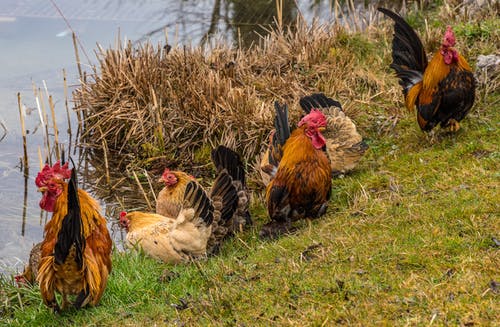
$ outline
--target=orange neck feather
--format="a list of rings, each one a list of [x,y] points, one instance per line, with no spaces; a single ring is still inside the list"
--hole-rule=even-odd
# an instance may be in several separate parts
[[[318,152],[323,153],[323,151],[315,149],[312,144],[311,140],[305,133],[305,125],[294,130],[285,144],[283,150],[284,155],[280,162],[279,166],[289,166],[301,161],[305,158],[317,155]]]

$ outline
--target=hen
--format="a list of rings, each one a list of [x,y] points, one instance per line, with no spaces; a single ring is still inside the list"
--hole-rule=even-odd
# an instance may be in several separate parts
[[[238,200],[237,209],[231,219],[226,222],[227,226],[217,226],[221,231],[213,231],[217,234],[225,234],[241,230],[244,226],[252,223],[249,211],[249,202],[250,196],[246,186],[244,165],[239,155],[234,151],[224,146],[220,145],[211,152],[211,158],[216,170],[217,177],[224,171],[231,177],[233,186],[235,187],[238,195]],[[157,197],[156,213],[162,215],[169,217],[176,217],[179,213],[182,207],[186,185],[191,181],[195,181],[194,177],[181,171],[172,171],[166,168],[159,181],[165,183],[165,187],[160,191]],[[209,197],[212,199],[213,190]]]
[[[30,255],[28,263],[25,267],[22,274],[14,277],[16,282],[19,287],[23,285],[30,284],[34,284],[36,280],[38,272],[38,268],[41,257],[41,248],[42,242],[35,244],[30,253]]]
[[[326,140],[326,150],[330,160],[332,172],[335,175],[344,174],[349,172],[355,168],[368,148],[362,137],[358,132],[356,126],[353,122],[344,112],[340,103],[337,101],[327,97],[322,93],[307,96],[300,99],[300,104],[306,115],[313,109],[319,109],[324,113],[327,119],[327,124],[326,129],[323,133]]]
[[[171,171],[170,169],[166,168],[158,181],[166,183],[163,189],[159,192],[157,197],[156,212],[158,214],[170,217],[176,217],[182,208],[186,187],[188,183],[196,179],[192,176],[180,171]]]
[[[226,171],[218,176],[214,183],[212,194],[213,199],[211,201],[200,185],[194,181],[190,181],[185,187],[183,201],[178,216],[165,216],[155,213],[135,212],[127,213],[123,211],[120,215],[120,225],[127,230],[127,243],[132,246],[137,245],[141,247],[145,253],[164,262],[177,263],[205,255],[209,252],[210,248],[217,245],[209,243],[215,240],[213,231],[216,224],[229,220],[234,213],[237,203],[237,196],[236,191]]]
[[[325,151],[326,141],[322,133],[327,123],[327,119],[321,111],[314,109],[300,120],[297,128],[291,133],[288,120],[288,109],[286,105],[280,106],[276,101],[275,132],[272,139],[273,143],[270,149],[270,164],[265,168],[272,178],[266,189],[266,198],[267,208],[271,221],[263,227],[260,233],[261,237],[273,237],[289,230],[293,221],[304,218],[313,218],[323,215],[326,211],[331,192],[332,182],[331,184],[332,172],[330,162]]]
[[[79,308],[88,304],[97,305],[106,287],[108,276],[111,271],[111,258],[112,242],[106,224],[106,220],[100,213],[100,208],[96,200],[83,190],[78,189],[75,169],[69,170],[67,162],[62,167],[58,161],[53,167],[46,165],[36,178],[35,183],[43,195],[39,207],[49,212],[53,212],[52,219],[45,225],[44,239],[41,245],[41,257],[38,269],[37,279],[44,303],[55,311],[59,312],[60,308],[55,296],[56,291],[62,295],[61,309],[67,308],[69,304],[68,296],[75,295],[74,307]],[[71,177],[68,183],[64,181]]]
[[[458,131],[460,127],[459,122],[467,115],[473,104],[475,96],[475,80],[471,68],[465,59],[453,47],[455,43],[455,36],[450,26],[447,27],[441,47],[434,55],[430,62],[428,62],[421,40],[409,24],[399,15],[385,8],[378,8],[379,11],[394,20],[394,37],[392,43],[392,63],[390,67],[394,69],[400,80],[399,83],[403,89],[406,107],[411,110],[416,106],[417,110],[417,120],[420,127],[423,131],[430,131],[438,124],[453,132]]]

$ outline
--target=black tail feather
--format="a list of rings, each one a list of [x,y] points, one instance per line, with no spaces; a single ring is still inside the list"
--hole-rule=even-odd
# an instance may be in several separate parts
[[[213,214],[214,208],[211,202],[206,193],[198,183],[194,181],[192,181],[187,184],[184,195],[184,199],[183,208],[192,207],[195,211],[195,216],[198,216],[207,226],[211,224],[213,220]]]
[[[324,108],[328,108],[333,106],[342,109],[340,102],[328,97],[322,93],[316,93],[309,96],[302,97],[299,102],[301,107],[307,115],[313,108],[317,109]]]
[[[288,107],[286,104],[280,105],[276,100],[275,105],[275,113],[276,111],[275,117],[274,124],[276,131],[273,140],[275,142],[281,146],[283,146],[288,138],[289,138],[291,133],[289,124],[288,115]]]
[[[225,222],[231,219],[236,210],[238,203],[238,195],[236,189],[232,183],[232,179],[226,170],[224,170],[219,173],[212,186],[210,194],[210,198],[215,199],[216,197],[220,197],[222,202],[221,221]]]
[[[245,185],[245,172],[243,163],[239,154],[225,146],[220,145],[212,151],[211,156],[213,162],[215,166],[218,174],[225,168],[233,180],[241,182],[244,187]]]
[[[269,152],[268,160],[270,164],[274,166],[278,166],[280,160],[282,155],[282,148],[287,140],[290,136],[291,132],[289,124],[288,115],[288,107],[286,104],[280,105],[276,100],[275,105],[275,116],[274,120],[275,132],[272,138],[271,144],[271,148]]]
[[[64,264],[72,246],[75,245],[75,260],[79,268],[82,268],[83,262],[83,255],[85,247],[85,238],[82,223],[77,183],[76,172],[75,168],[73,168],[68,186],[68,204],[67,213],[63,220],[57,237],[57,241],[55,245],[54,252],[55,262],[58,264]]]
[[[393,60],[391,67],[396,71],[397,75],[400,79],[400,84],[403,88],[406,96],[407,92],[412,86],[420,81],[428,63],[426,53],[419,37],[411,26],[398,14],[390,10],[383,8],[378,8],[378,10],[390,18],[395,22],[394,27],[394,37],[392,43],[392,56]]]

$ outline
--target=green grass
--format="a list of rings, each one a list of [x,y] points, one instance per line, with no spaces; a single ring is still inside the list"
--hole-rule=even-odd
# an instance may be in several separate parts
[[[12,326],[76,326],[197,325],[278,326],[386,325],[487,326],[500,322],[499,290],[500,274],[500,253],[492,238],[500,239],[499,198],[500,173],[499,154],[500,91],[490,86],[487,95],[479,88],[476,104],[457,134],[450,135],[438,130],[434,142],[420,131],[412,114],[399,114],[395,128],[388,128],[392,116],[383,109],[396,105],[392,100],[379,95],[356,119],[370,146],[370,150],[354,173],[334,180],[333,196],[327,215],[314,221],[300,223],[297,233],[272,241],[262,241],[257,237],[259,228],[267,219],[263,204],[257,200],[252,209],[255,225],[252,229],[226,242],[219,255],[197,263],[173,266],[160,263],[136,252],[114,253],[112,273],[100,304],[96,307],[54,315],[41,302],[37,287],[17,289],[8,279],[0,279],[0,324]],[[373,73],[395,85],[395,78],[386,73],[387,58],[370,58],[371,62],[384,66],[374,68]],[[385,46],[382,42],[367,46],[363,40],[357,37],[346,42],[347,46],[363,45],[370,54],[388,55],[381,49],[372,48]],[[486,41],[483,46],[493,46]]]
[[[499,175],[498,130],[493,128],[500,118],[497,110],[485,110],[477,120],[478,106],[456,136],[438,134],[439,143],[430,144],[416,126],[413,117],[405,117],[394,131],[399,137],[385,136],[371,139],[371,150],[356,173],[334,181],[334,193],[328,215],[310,223],[304,222],[297,233],[272,242],[260,241],[257,236],[258,227],[265,221],[265,213],[260,204],[252,209],[257,223],[255,228],[226,243],[220,255],[195,264],[172,266],[159,263],[138,253],[114,253],[114,269],[99,307],[53,315],[42,305],[36,289],[16,289],[3,280],[2,285],[11,298],[1,309],[2,322],[11,325],[151,325],[155,324],[220,325],[329,325],[337,324],[374,325],[427,325],[432,321],[437,325],[492,325],[499,320],[498,290],[489,286],[492,281],[500,282],[499,255],[491,237],[500,238],[498,196]]]

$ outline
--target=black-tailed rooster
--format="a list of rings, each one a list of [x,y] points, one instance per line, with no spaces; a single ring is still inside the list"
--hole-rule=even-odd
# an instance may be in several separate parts
[[[272,145],[269,150],[269,164],[264,168],[272,177],[266,189],[266,203],[271,222],[263,226],[260,235],[264,237],[272,237],[290,230],[291,222],[304,218],[313,218],[323,215],[326,211],[331,192],[332,182],[332,172],[330,162],[326,153],[326,140],[322,133],[327,124],[327,119],[321,111],[313,109],[301,119],[296,129],[291,133],[288,120],[288,109],[286,105],[280,106],[276,101],[275,106],[276,113],[275,118],[275,132],[272,138]]]
[[[306,115],[313,109],[321,110],[327,119],[327,124],[325,129],[322,133],[325,139],[326,145],[326,151],[329,158],[333,176],[348,173],[355,168],[368,148],[362,137],[358,132],[354,123],[343,111],[340,103],[326,96],[322,93],[318,93],[300,98],[300,105]],[[274,157],[281,155],[273,152],[273,148],[274,130],[271,136],[271,145],[261,157],[260,168],[262,178],[264,185],[267,185],[271,179],[270,170],[279,159]]]
[[[55,311],[67,308],[70,303],[68,297],[75,294],[74,307],[79,308],[88,304],[96,306],[103,295],[111,268],[111,260],[112,242],[106,224],[106,220],[100,213],[99,203],[87,193],[77,187],[76,169],[68,170],[68,163],[61,166],[58,161],[53,167],[46,165],[36,178],[36,185],[42,193],[40,208],[53,213],[51,220],[46,224],[44,236],[41,246],[41,257],[38,269],[37,278],[44,303]],[[60,308],[55,296],[56,292],[62,294],[62,303]],[[69,182],[64,181],[69,178]]]
[[[421,41],[413,29],[401,16],[385,8],[378,8],[379,11],[394,20],[394,37],[392,43],[392,57],[393,61],[390,67],[394,69],[400,80],[399,82],[403,89],[406,107],[411,110],[416,106],[417,110],[417,120],[421,130],[430,131],[438,124],[454,132],[460,128],[459,122],[464,118],[473,105],[475,96],[475,81],[471,68],[465,59],[453,48],[455,44],[455,36],[450,26],[447,27],[441,47],[434,55],[429,63]]]

